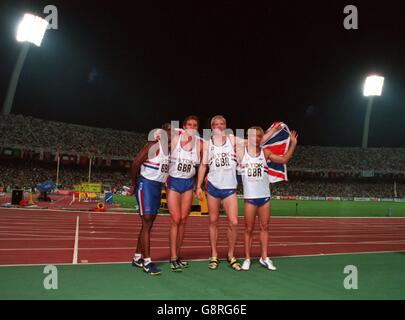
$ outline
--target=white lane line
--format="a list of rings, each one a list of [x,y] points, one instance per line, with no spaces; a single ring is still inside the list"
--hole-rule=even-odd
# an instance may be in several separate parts
[[[405,250],[396,250],[392,251],[388,250],[386,251],[373,251],[351,252],[324,253],[311,254],[303,255],[294,255],[276,256],[272,256],[272,259],[295,258],[316,257],[332,256],[343,255],[350,255],[373,254],[396,253],[405,252]],[[0,265],[0,268],[11,267],[29,267],[42,266],[47,264],[45,263],[34,263],[32,264],[8,264]],[[105,265],[126,264],[131,263],[127,261],[110,261],[108,262],[85,262],[86,265]],[[60,266],[71,266],[71,263],[52,263],[53,265]],[[208,261],[208,258],[204,258],[202,259],[189,259],[186,261]],[[161,263],[167,263],[167,260],[154,260],[154,262]],[[260,257],[252,257],[252,259],[257,259]],[[243,257],[237,257],[237,259],[243,259]],[[87,260],[82,260],[83,262]]]
[[[385,219],[389,220],[398,219],[405,219],[405,217],[389,217],[383,216],[377,217],[373,216],[355,217],[342,216],[338,217],[313,216],[282,216],[274,215],[270,218],[279,219],[317,219],[321,220],[342,219],[351,219],[355,220],[364,219]],[[49,208],[44,210],[48,213],[50,212],[61,213],[59,212],[68,213],[74,213],[89,214],[89,211],[77,210],[71,210],[51,209]],[[108,211],[103,213],[103,215],[114,216],[120,215],[127,216],[129,215],[136,216],[139,214],[132,212],[118,212]],[[15,208],[4,208],[0,207],[0,211],[9,211],[13,210],[20,211],[31,211],[32,214],[36,211],[42,213],[40,209]],[[191,216],[196,219],[203,218],[208,218],[208,215],[201,216]],[[169,214],[160,213],[159,216],[169,216]],[[220,219],[227,219],[227,216],[219,216]]]
[[[45,248],[14,248],[0,249],[0,251],[50,251],[67,250],[71,250],[71,248],[55,247],[47,247]],[[121,247],[82,247],[80,251],[84,251],[115,250],[132,250],[136,249],[136,246],[125,246]],[[327,243],[330,245],[362,245],[366,246],[373,245],[402,245],[402,243],[392,242],[369,242],[351,243]],[[293,246],[291,247],[314,245],[326,245],[322,243],[274,243],[269,246],[270,250],[275,247],[284,247]],[[198,248],[207,249],[209,248],[209,242],[205,245],[193,245],[189,244],[182,247],[184,249],[194,249]],[[159,250],[168,250],[170,246],[155,246],[154,249]],[[225,245],[218,245],[217,248],[228,248],[228,246],[224,244]],[[261,244],[252,244],[252,247],[261,247]],[[235,248],[244,248],[244,245],[236,245]],[[73,264],[77,264],[77,255],[76,257],[76,263],[73,262]],[[399,249],[400,252],[403,249]]]
[[[74,248],[73,259],[72,264],[77,264],[78,258],[78,248],[79,230],[79,216],[77,216],[76,225],[75,237]]]

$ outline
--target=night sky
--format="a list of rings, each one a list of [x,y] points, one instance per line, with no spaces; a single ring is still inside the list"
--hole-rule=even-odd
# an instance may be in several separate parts
[[[48,31],[40,48],[33,47],[27,57],[16,94],[12,113],[33,116],[46,119],[94,126],[146,132],[166,121],[183,119],[186,115],[194,114],[200,117],[202,127],[208,127],[208,118],[216,114],[222,114],[227,118],[229,127],[235,129],[258,125],[265,127],[279,119],[300,132],[300,144],[312,145],[360,146],[367,99],[362,94],[363,80],[368,73],[376,72],[386,77],[383,95],[375,99],[370,127],[369,146],[405,147],[405,17],[399,1],[216,1],[212,2],[202,1],[129,1],[8,1],[0,0],[0,97],[2,105],[10,76],[21,45],[15,41],[15,28],[24,11],[42,13],[45,4],[57,5],[59,13],[59,29]],[[343,8],[349,4],[357,5],[359,15],[359,30],[346,30],[343,26],[344,15]]]

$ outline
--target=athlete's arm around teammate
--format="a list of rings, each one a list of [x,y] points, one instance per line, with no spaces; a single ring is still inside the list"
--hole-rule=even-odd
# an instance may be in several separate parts
[[[229,133],[229,137],[231,142],[234,146],[234,147],[239,159],[241,155],[243,156],[244,150],[247,145],[248,140],[234,135]],[[260,145],[262,144],[269,139],[276,132],[281,129],[281,122],[275,122],[272,126],[267,129],[261,136]],[[260,130],[263,132],[262,128]]]
[[[139,172],[140,172],[141,166],[148,158],[148,154],[152,147],[153,146],[157,144],[157,141],[151,141],[146,144],[138,153],[135,157],[131,168],[131,176],[132,186],[131,193],[132,195],[135,191],[137,185]]]

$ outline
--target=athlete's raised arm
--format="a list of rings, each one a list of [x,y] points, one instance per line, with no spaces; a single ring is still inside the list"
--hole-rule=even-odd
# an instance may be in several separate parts
[[[272,135],[277,131],[281,129],[281,122],[276,122],[273,127],[269,127],[264,134],[262,139],[261,144],[262,144],[268,140],[269,140]]]
[[[295,150],[297,143],[298,139],[298,135],[296,131],[292,130],[290,134],[290,146],[286,154],[282,155],[277,155],[273,154],[270,150],[266,149],[264,150],[264,154],[266,159],[276,163],[285,164],[290,160]]]

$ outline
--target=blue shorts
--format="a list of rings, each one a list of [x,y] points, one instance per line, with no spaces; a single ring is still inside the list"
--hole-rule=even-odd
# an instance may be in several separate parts
[[[236,193],[236,189],[219,189],[214,186],[208,181],[208,185],[207,190],[210,195],[216,198],[220,198],[222,200],[235,193]]]
[[[260,207],[264,205],[268,202],[269,202],[271,198],[270,197],[266,197],[264,198],[249,199],[245,199],[245,201],[255,206]]]
[[[179,193],[183,193],[187,191],[192,190],[194,187],[194,178],[181,178],[173,177],[169,176],[166,183],[167,187],[167,189],[175,191]]]
[[[161,197],[162,183],[157,181],[149,180],[141,176],[141,177],[136,190],[136,197],[139,207],[139,211],[140,215],[148,214],[149,215],[154,215],[158,213],[160,207],[161,201]]]

